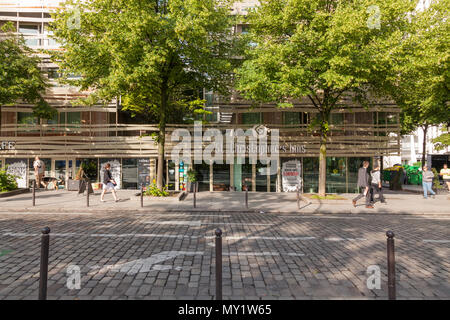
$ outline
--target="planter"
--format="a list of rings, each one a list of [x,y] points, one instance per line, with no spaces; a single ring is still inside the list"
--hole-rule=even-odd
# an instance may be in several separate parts
[[[31,190],[27,188],[25,189],[19,189],[11,191],[4,192],[0,192],[0,198],[8,197],[16,195],[25,193],[29,193],[30,191]]]
[[[81,182],[81,180],[74,180],[70,179],[68,180],[67,189],[69,191],[79,191]]]

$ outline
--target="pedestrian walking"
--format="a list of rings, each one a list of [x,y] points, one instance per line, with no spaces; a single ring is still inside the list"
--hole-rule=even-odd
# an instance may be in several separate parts
[[[45,183],[43,180],[45,173],[45,164],[37,155],[33,164],[35,179],[36,183],[36,187],[39,189],[41,186],[41,182],[44,186],[45,189],[46,187]]]
[[[424,198],[427,199],[428,197],[428,191],[432,196],[432,198],[435,198],[435,193],[432,189],[432,184],[434,176],[434,173],[431,171],[429,171],[427,166],[426,165],[423,167],[422,178],[423,190],[424,194]]]
[[[380,172],[380,168],[381,167],[377,166],[371,171],[371,193],[372,203],[376,202],[375,201],[375,191],[377,192],[379,199],[381,203],[386,203],[384,196],[383,196],[381,179]]]
[[[360,192],[360,194],[352,200],[353,206],[356,207],[356,204],[358,200],[364,197],[365,197],[365,202],[366,208],[374,208],[372,204],[370,202],[370,194],[369,190],[370,186],[370,176],[368,171],[369,163],[368,161],[364,161],[362,166],[358,171],[358,179],[357,184],[359,188]]]
[[[118,185],[112,177],[111,170],[111,165],[108,163],[106,163],[104,168],[103,181],[103,189],[101,195],[101,201],[105,203],[104,196],[108,190],[111,190],[115,201],[116,202],[120,201],[116,194],[115,187]]]
[[[442,169],[440,170],[440,174],[443,178],[444,183],[447,185],[447,188],[450,193],[450,170],[447,165],[448,164],[444,164]]]

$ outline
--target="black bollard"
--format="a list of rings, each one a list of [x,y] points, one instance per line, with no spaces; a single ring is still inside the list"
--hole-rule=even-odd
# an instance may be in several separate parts
[[[141,184],[141,190],[140,197],[141,209],[143,206],[143,195],[144,191],[143,184]]]
[[[35,198],[36,184],[36,180],[33,180],[32,187],[32,206],[35,206]]]
[[[296,193],[297,199],[297,206],[299,210],[300,208],[300,195],[299,186],[297,185]]]
[[[222,231],[219,227],[215,232],[216,238],[215,237],[216,259],[216,300],[222,300]]]
[[[248,187],[245,183],[245,206],[247,210],[248,208]]]
[[[41,253],[40,268],[39,291],[39,300],[47,300],[47,287],[48,271],[49,249],[49,238],[50,228],[46,227],[41,230],[42,234],[41,239]]]
[[[395,266],[395,262],[394,239],[394,234],[392,231],[388,231],[387,233],[386,231],[387,241],[387,248],[388,270],[388,294],[389,300],[396,300],[396,295]]]
[[[193,199],[193,207],[196,208],[196,198],[197,186],[197,182],[195,182],[193,188],[194,188]]]

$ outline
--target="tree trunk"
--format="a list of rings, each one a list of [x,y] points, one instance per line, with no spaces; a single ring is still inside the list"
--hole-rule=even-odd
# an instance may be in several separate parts
[[[327,149],[326,142],[326,138],[325,133],[321,133],[320,141],[320,145],[319,166],[319,182],[318,195],[322,197],[326,195],[326,147]]]
[[[167,89],[164,84],[161,90],[161,99],[159,128],[158,149],[158,153],[157,176],[157,189],[162,190],[164,186],[163,181],[163,176],[165,160],[164,154],[165,152],[165,143],[166,121],[165,117],[166,115],[166,110],[168,98],[167,95]]]
[[[425,164],[426,156],[426,143],[427,133],[428,125],[425,125],[422,127],[423,131],[423,144],[422,161],[421,166],[423,170],[423,168]],[[431,168],[428,169],[431,170]]]

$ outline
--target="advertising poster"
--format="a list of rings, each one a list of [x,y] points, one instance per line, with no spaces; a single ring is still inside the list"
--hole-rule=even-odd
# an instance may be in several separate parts
[[[300,160],[290,160],[282,164],[282,188],[283,192],[294,192],[297,190],[297,186],[302,187],[301,184],[302,181],[301,176],[301,164]]]
[[[150,177],[150,159],[144,158],[140,158],[142,159],[138,159],[138,187],[139,189],[141,185],[147,186],[151,184]]]

